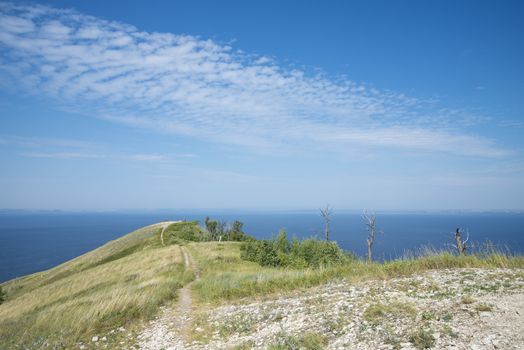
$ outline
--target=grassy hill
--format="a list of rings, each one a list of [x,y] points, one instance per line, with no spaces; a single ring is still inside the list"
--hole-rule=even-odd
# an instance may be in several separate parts
[[[0,306],[0,342],[4,348],[43,348],[47,343],[59,347],[69,347],[77,341],[86,340],[100,331],[109,330],[116,325],[124,325],[135,319],[148,317],[154,314],[162,303],[176,298],[176,290],[193,279],[193,272],[185,269],[179,245],[162,246],[160,236],[164,227],[175,226],[181,230],[188,224],[182,223],[172,224],[162,223],[145,227],[106,244],[99,248],[49,270],[33,274],[4,283],[1,287],[7,295],[7,301]]]
[[[91,336],[109,335],[104,345],[117,348],[121,341],[127,338],[121,330],[125,328],[127,333],[140,328],[159,311],[161,305],[175,305],[180,288],[195,280],[190,286],[199,310],[225,303],[234,303],[243,298],[271,298],[276,294],[307,288],[330,281],[343,279],[351,283],[363,280],[408,276],[430,270],[460,267],[505,268],[524,268],[524,258],[495,254],[457,257],[448,252],[433,254],[424,257],[369,264],[353,258],[341,264],[317,268],[293,268],[263,267],[256,263],[241,259],[241,242],[191,242],[186,239],[203,236],[203,232],[197,223],[175,223],[167,222],[148,226],[133,232],[79,257],[51,269],[7,282],[1,285],[8,298],[0,307],[0,343],[5,349],[73,348],[81,345],[94,347]],[[184,256],[189,251],[193,264],[184,263]],[[195,318],[193,329],[206,327]]]

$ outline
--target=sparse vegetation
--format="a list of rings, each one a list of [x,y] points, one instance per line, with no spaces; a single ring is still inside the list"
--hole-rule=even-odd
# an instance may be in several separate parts
[[[427,311],[422,313],[421,317],[423,321],[427,321],[434,320],[435,318],[435,313],[431,311]]]
[[[273,350],[295,350],[299,349],[310,350],[319,350],[324,349],[327,344],[325,336],[315,333],[310,332],[299,336],[294,336],[288,335],[284,332],[280,332],[277,337],[277,341],[273,344],[269,345],[268,349]]]
[[[449,325],[445,325],[442,329],[442,333],[450,337],[451,338],[458,338],[459,334],[454,331],[453,330]]]
[[[414,317],[416,314],[416,310],[414,306],[408,303],[392,302],[394,303],[384,304],[378,303],[370,305],[366,310],[363,315],[364,319],[374,325],[377,325],[381,323],[383,319],[402,316],[407,316]]]
[[[410,335],[409,340],[417,349],[427,349],[432,348],[435,344],[435,339],[431,331],[421,328],[420,328],[414,332]]]

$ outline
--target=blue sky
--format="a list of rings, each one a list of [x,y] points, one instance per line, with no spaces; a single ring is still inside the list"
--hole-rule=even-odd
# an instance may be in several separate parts
[[[208,1],[47,1],[39,2],[0,2],[0,208],[88,210],[178,208],[289,209],[314,209],[327,203],[338,209],[417,210],[460,209],[524,209],[524,44],[523,3],[519,1],[292,1],[224,1]]]

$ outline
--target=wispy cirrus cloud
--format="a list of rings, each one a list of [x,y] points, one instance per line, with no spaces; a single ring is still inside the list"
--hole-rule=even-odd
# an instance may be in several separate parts
[[[104,159],[143,162],[170,163],[175,163],[183,159],[197,158],[197,154],[187,153],[136,153],[128,151],[124,152],[117,150],[108,145],[82,140],[55,138],[24,137],[8,135],[0,135],[0,145],[4,147],[10,147],[14,149],[14,153],[24,157],[35,158],[67,160],[80,159]]]
[[[94,159],[105,158],[108,156],[101,154],[80,153],[78,152],[23,152],[19,155],[25,156],[23,157],[38,158],[63,159]]]
[[[492,140],[465,132],[461,126],[474,122],[477,118],[460,111],[445,109],[396,92],[379,90],[341,78],[337,79],[283,66],[268,57],[243,54],[226,45],[188,35],[143,32],[133,26],[103,20],[71,11],[36,5],[21,6],[10,3],[0,3],[0,74],[27,91],[47,95],[66,108],[125,124],[208,140],[215,142],[242,146],[261,151],[275,151],[303,149],[325,149],[342,151],[350,149],[367,150],[387,147],[485,157],[499,157],[509,155],[509,151],[498,146]]]

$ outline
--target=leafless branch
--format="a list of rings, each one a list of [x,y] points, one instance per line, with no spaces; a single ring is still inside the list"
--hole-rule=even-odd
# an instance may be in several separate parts
[[[330,207],[328,203],[325,208],[320,208],[320,213],[321,215],[324,220],[325,226],[325,239],[326,241],[329,240],[329,224],[333,211],[331,207]]]

